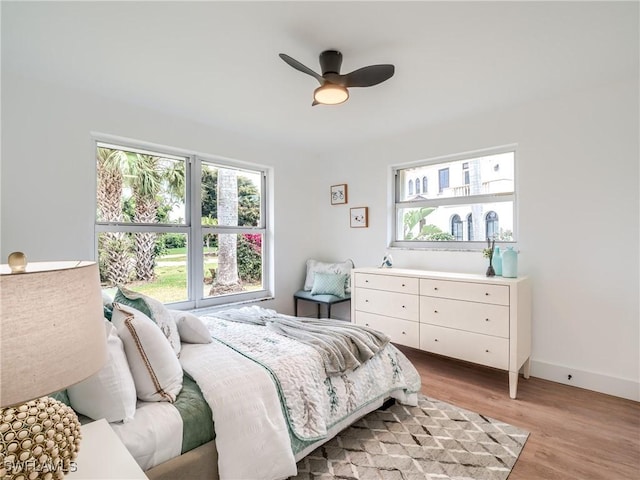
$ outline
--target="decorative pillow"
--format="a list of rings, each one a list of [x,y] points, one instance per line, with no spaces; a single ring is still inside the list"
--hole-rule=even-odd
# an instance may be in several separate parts
[[[114,302],[112,322],[116,328],[119,336],[123,343],[126,355],[134,381],[138,399],[145,401],[168,401],[173,403],[182,386],[183,376],[182,368],[169,342],[158,325],[151,320],[147,315],[133,308]]]
[[[199,344],[211,343],[212,339],[211,335],[203,321],[192,313],[175,310],[169,310],[176,322],[181,341],[186,343]]]
[[[345,298],[345,280],[347,276],[346,274],[332,274],[316,272],[314,278],[314,280],[311,292],[312,295],[333,295],[341,298]]]
[[[325,273],[342,274],[346,274],[345,285],[345,292],[350,294],[350,275],[353,264],[352,260],[348,259],[346,261],[339,263],[327,263],[321,262],[311,259],[306,261],[307,269],[307,273],[305,281],[304,290],[308,291],[312,290],[314,281],[314,276],[316,272]]]
[[[176,324],[168,309],[162,303],[157,300],[140,293],[127,289],[123,287],[119,287],[117,292],[113,301],[123,305],[127,305],[143,313],[157,324],[170,343],[176,355],[179,355],[181,346],[180,339]]]
[[[71,407],[76,411],[93,419],[105,418],[109,422],[129,421],[134,417],[136,406],[136,387],[127,360],[121,339],[117,335],[116,328],[110,322],[105,321],[107,349],[108,354],[107,361],[100,371],[83,381],[67,388]]]

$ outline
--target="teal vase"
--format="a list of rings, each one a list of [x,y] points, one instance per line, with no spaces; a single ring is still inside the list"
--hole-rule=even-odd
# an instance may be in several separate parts
[[[502,276],[509,278],[517,278],[518,262],[518,256],[517,252],[513,250],[513,247],[508,247],[502,254]]]
[[[500,249],[497,245],[494,249],[492,260],[492,264],[494,268],[495,274],[495,275],[500,276],[502,275],[502,257],[500,251]]]

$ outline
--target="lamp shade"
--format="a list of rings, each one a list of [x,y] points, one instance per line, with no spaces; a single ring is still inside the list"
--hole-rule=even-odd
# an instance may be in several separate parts
[[[7,265],[0,266],[0,407],[15,405],[60,390],[85,379],[100,369],[107,359],[101,290],[97,263],[92,262],[39,262],[28,264],[24,273],[11,273]]]

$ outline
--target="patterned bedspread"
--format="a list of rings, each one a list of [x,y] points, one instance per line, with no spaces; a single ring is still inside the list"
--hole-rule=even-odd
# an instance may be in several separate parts
[[[218,465],[221,479],[275,479],[286,478],[296,473],[295,455],[303,452],[314,443],[327,440],[346,422],[350,421],[367,407],[383,398],[392,397],[405,404],[416,405],[421,382],[418,372],[403,354],[390,343],[358,368],[337,376],[327,375],[321,354],[314,347],[277,333],[266,326],[228,320],[214,316],[202,316],[215,341],[208,344],[184,344],[180,356],[181,365],[197,383],[211,409],[216,435],[216,444],[219,455]],[[238,309],[244,315],[278,315],[275,311],[254,307]]]
[[[293,433],[299,440],[312,441],[323,439],[328,429],[362,407],[382,397],[394,397],[402,403],[415,405],[417,401],[416,393],[420,390],[421,382],[418,372],[403,354],[390,343],[359,368],[338,376],[329,376],[325,371],[320,353],[309,346],[274,332],[263,326],[231,321],[215,316],[202,317],[207,324],[213,338],[266,368],[272,375],[278,389],[286,418]],[[246,307],[235,311],[249,316],[278,315],[275,311],[256,307]]]

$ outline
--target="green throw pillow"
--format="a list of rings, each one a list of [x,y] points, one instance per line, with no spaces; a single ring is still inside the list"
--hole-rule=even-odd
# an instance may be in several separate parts
[[[181,348],[179,333],[174,319],[170,312],[162,303],[155,299],[138,292],[133,291],[123,287],[118,287],[113,302],[130,307],[144,314],[157,324],[169,341],[177,356],[179,355]]]
[[[153,320],[155,320],[146,300],[147,297],[142,294],[129,290],[123,287],[118,287],[117,291],[113,300],[114,303],[119,303],[123,305],[129,306],[143,313]]]
[[[347,276],[346,274],[332,274],[315,272],[311,295],[333,295],[342,298],[346,297],[345,290],[345,284]]]

